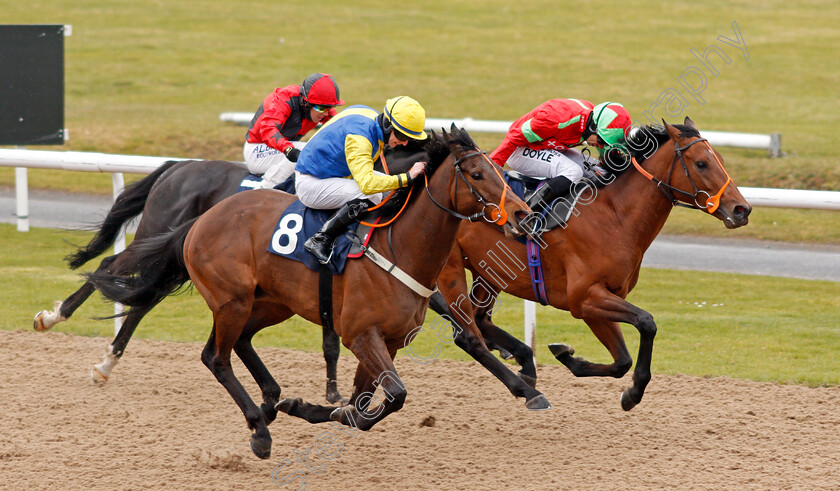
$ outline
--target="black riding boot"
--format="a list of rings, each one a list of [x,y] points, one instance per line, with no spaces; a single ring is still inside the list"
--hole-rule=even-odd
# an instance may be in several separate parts
[[[559,197],[566,195],[570,191],[573,182],[564,176],[558,176],[549,180],[544,184],[528,199],[528,203],[531,209],[538,212],[551,205],[552,202]]]
[[[345,229],[349,225],[355,222],[357,218],[374,203],[366,199],[357,199],[347,203],[341,208],[323,225],[321,229],[304,243],[304,248],[315,256],[321,264],[327,264],[331,258],[332,250],[335,240]]]

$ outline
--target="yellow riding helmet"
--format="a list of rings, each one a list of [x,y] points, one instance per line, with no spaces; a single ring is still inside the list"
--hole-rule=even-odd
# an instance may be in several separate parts
[[[421,105],[411,97],[405,96],[400,96],[387,100],[384,109],[384,114],[386,118],[393,126],[397,130],[413,139],[420,140],[427,138],[427,134],[424,130],[425,122],[425,111]]]

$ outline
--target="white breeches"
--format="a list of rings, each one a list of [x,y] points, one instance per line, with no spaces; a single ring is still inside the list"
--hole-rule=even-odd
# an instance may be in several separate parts
[[[246,142],[243,147],[243,155],[249,172],[263,177],[264,181],[263,187],[270,188],[283,182],[294,174],[295,163],[288,160],[284,154],[278,150],[261,143],[257,144]],[[301,149],[305,146],[305,142],[292,142],[295,148]]]
[[[376,204],[382,201],[384,193],[377,193],[370,195],[364,195],[353,178],[328,178],[322,179],[306,174],[295,171],[295,177],[296,195],[305,206],[316,209],[335,209],[354,199],[367,199]],[[382,175],[386,174],[376,173]]]
[[[586,156],[576,149],[554,150],[555,149],[535,150],[526,147],[518,147],[507,160],[507,165],[512,169],[530,177],[542,177],[553,178],[559,176],[563,176],[576,183],[583,177],[584,173],[585,162],[595,165],[597,161]]]

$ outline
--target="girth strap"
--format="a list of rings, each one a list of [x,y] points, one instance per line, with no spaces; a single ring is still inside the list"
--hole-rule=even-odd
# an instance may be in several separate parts
[[[361,246],[364,253],[364,255],[387,272],[396,278],[420,296],[424,298],[430,298],[437,290],[436,284],[434,290],[430,290],[422,285],[405,272],[375,251],[370,247]]]
[[[535,296],[541,305],[548,305],[547,295],[541,263],[540,253],[538,244],[529,238],[526,242],[526,250],[528,258],[528,264]]]
[[[332,273],[328,265],[321,264],[319,272],[319,313],[324,331],[330,330],[334,330],[333,319]]]

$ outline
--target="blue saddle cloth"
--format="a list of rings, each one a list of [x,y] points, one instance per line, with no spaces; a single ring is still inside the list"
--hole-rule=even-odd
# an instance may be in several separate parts
[[[511,189],[519,198],[524,200],[525,188],[525,184],[521,180],[513,179],[506,170],[503,173],[505,181]]]
[[[257,189],[262,189],[263,179],[262,177],[254,174],[248,174],[240,183],[237,193],[248,190]],[[273,189],[277,189],[294,195],[296,190],[295,185],[295,179],[293,174],[288,179],[281,183],[274,186]]]
[[[318,210],[305,207],[300,201],[296,199],[283,213],[274,229],[268,249],[272,253],[303,263],[310,269],[314,271],[320,271],[320,264],[316,258],[303,247],[303,243],[310,237],[316,233],[331,216],[332,210]],[[347,256],[354,242],[350,239],[358,226],[357,222],[348,227],[347,231],[338,237],[335,244],[329,267],[334,274],[341,274],[346,266]]]

